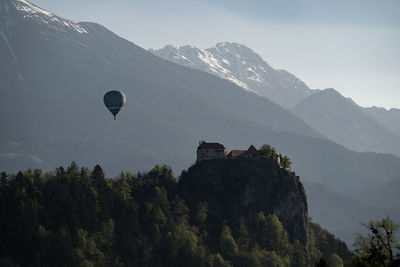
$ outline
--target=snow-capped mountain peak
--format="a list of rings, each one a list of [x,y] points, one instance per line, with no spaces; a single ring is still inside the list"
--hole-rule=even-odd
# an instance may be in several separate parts
[[[43,15],[49,17],[53,17],[53,14],[47,11],[35,6],[27,1],[25,0],[17,0],[13,2],[14,5],[17,9],[33,15],[37,15],[38,14]]]
[[[241,87],[245,88],[246,90],[250,90],[247,85],[236,77],[226,68],[230,63],[225,60],[220,60],[216,58],[213,54],[206,50],[198,48],[188,45],[181,46],[171,45],[166,45],[163,49],[157,50],[151,50],[149,51],[163,58],[185,66],[201,70],[215,75],[231,81]]]
[[[215,75],[228,80],[249,91],[253,92],[269,99],[277,103],[286,108],[293,107],[302,100],[313,93],[304,83],[293,75],[285,71],[274,69],[256,53],[248,47],[238,43],[220,42],[213,47],[206,49],[202,49],[187,45],[181,46],[168,45],[159,50],[150,50],[150,52],[167,60],[189,67],[198,69]]]
[[[0,4],[0,12],[5,13],[5,17],[10,18],[10,12],[15,11],[20,14],[21,14],[24,19],[32,19],[36,21],[45,23],[53,27],[56,27],[63,30],[71,30],[83,34],[87,33],[86,29],[79,24],[63,18],[57,16],[50,12],[40,8],[29,2],[25,0],[2,0],[3,4]],[[7,23],[9,27],[11,23]]]
[[[255,63],[256,61],[260,64],[268,65],[269,68],[269,66],[259,55],[250,48],[241,44],[233,42],[234,43],[225,42],[221,42],[214,45],[216,46],[205,50],[214,53],[218,53],[221,55],[228,55],[233,54],[237,56],[239,59],[239,57],[245,59],[250,60]]]

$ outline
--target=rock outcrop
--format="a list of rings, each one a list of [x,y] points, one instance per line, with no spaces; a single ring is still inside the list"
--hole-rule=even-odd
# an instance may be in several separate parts
[[[298,177],[291,172],[281,168],[269,158],[261,158],[253,159],[239,158],[237,159],[222,159],[205,161],[191,167],[187,172],[183,172],[179,183],[186,200],[193,203],[206,201],[210,209],[217,210],[218,215],[210,214],[210,216],[221,216],[226,218],[227,222],[234,229],[244,223],[248,224],[260,212],[267,214],[276,214],[288,232],[291,238],[295,238],[305,245],[308,244],[307,224],[308,226],[307,203],[304,188]]]

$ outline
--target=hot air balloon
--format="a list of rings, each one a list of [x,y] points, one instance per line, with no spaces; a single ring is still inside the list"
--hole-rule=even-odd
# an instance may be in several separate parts
[[[117,91],[113,90],[114,91],[110,91],[105,94],[103,100],[105,105],[113,115],[114,117],[114,121],[116,118],[116,116],[124,105],[126,101],[126,99],[125,95],[121,91]]]

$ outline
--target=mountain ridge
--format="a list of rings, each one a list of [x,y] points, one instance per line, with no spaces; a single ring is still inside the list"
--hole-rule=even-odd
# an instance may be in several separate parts
[[[231,81],[245,89],[256,93],[261,96],[265,97],[285,108],[292,107],[300,101],[314,92],[304,84],[304,83],[292,74],[283,70],[275,70],[255,52],[246,46],[237,43],[221,42],[212,47],[205,49],[200,49],[189,45],[181,46],[168,45],[161,49],[157,50],[150,49],[149,51],[156,55],[173,62],[189,67],[193,67]]]
[[[61,28],[73,30],[80,33],[87,33],[86,30],[77,23],[71,21],[60,17],[33,4],[28,1],[24,0],[3,0],[3,4],[0,3],[0,8],[3,14],[9,14],[11,10],[11,12],[18,12],[23,13],[25,18],[31,18],[41,22],[45,23],[54,27],[57,26]],[[8,16],[4,16],[5,20],[3,20],[3,26],[2,28],[6,29],[11,26],[11,22],[7,20]]]
[[[0,116],[2,124],[8,126],[0,128],[0,167],[7,172],[30,168],[49,170],[68,164],[73,160],[87,166],[102,165],[109,176],[115,176],[123,169],[138,171],[147,170],[159,163],[171,165],[178,173],[195,162],[196,143],[200,140],[217,141],[232,149],[247,148],[251,143],[258,147],[268,142],[294,161],[293,170],[305,180],[319,181],[331,189],[342,190],[347,194],[354,194],[371,185],[380,185],[394,179],[399,172],[400,159],[391,155],[372,153],[356,153],[326,139],[288,111],[266,99],[235,85],[231,82],[200,71],[169,62],[152,54],[95,23],[79,23],[88,33],[81,33],[61,24],[61,30],[33,17],[24,17],[22,11],[12,11],[14,22],[6,33],[8,42],[20,64],[12,69],[12,57],[4,41],[0,38],[1,52],[7,55],[7,61],[0,61],[0,70],[6,69],[13,81],[0,79],[2,97],[0,99]],[[127,103],[115,122],[102,102],[104,93],[112,89],[123,90],[127,97]],[[23,80],[17,79],[20,73]]]
[[[398,108],[392,108],[388,110],[384,108],[380,107],[374,107],[376,106],[372,107],[365,108],[366,112],[373,118],[389,129],[395,134],[399,135],[400,137],[400,109]]]
[[[400,157],[400,137],[396,135],[390,130],[367,114],[364,108],[357,105],[352,99],[343,97],[340,93],[333,89],[329,88],[316,93],[305,99],[292,109],[293,113],[300,117],[304,121],[323,135],[336,142],[356,151],[371,151],[391,153]]]
[[[174,132],[173,125],[183,129],[191,128],[190,135],[198,136],[191,144],[208,135],[204,130],[199,128],[199,124],[207,124],[207,120],[220,113],[220,121],[229,121],[226,117],[235,116],[234,120],[230,119],[232,127],[237,119],[245,119],[248,128],[256,127],[260,129],[266,127],[279,131],[286,131],[315,136],[321,135],[274,103],[234,87],[224,80],[176,65],[172,65],[116,35],[100,25],[93,23],[80,23],[88,32],[84,34],[74,31],[66,31],[63,25],[61,30],[33,17],[24,17],[22,11],[13,12],[16,23],[11,26],[9,41],[18,59],[23,62],[19,70],[26,83],[26,99],[33,108],[29,121],[32,121],[32,136],[39,135],[48,136],[52,132],[69,131],[66,126],[69,122],[88,131],[90,124],[106,123],[105,118],[90,122],[90,113],[106,114],[106,110],[91,99],[99,89],[104,92],[108,89],[125,88],[129,103],[120,115],[122,119],[125,109],[141,118],[140,112],[134,112],[131,108],[152,117],[151,121],[158,121]],[[196,109],[196,114],[204,114],[196,123],[184,112],[185,108],[192,110]],[[183,100],[177,105],[166,106],[164,98],[172,101],[172,97]],[[16,110],[22,109],[25,103],[20,103],[15,106]],[[185,80],[185,87],[175,82],[175,80]],[[5,94],[13,95],[11,88],[6,87]],[[69,102],[78,104],[74,110],[70,109]],[[3,112],[2,122],[11,121]],[[198,105],[198,101],[207,101],[206,107]],[[31,140],[33,144],[43,143],[43,140]],[[154,103],[145,108],[141,102]],[[30,39],[30,49],[26,47],[26,39]],[[135,73],[136,81],[129,77],[130,73]],[[78,93],[78,88],[85,88],[84,93]],[[54,111],[50,114],[39,107]],[[174,120],[164,115],[173,114]],[[113,77],[112,81],[104,78],[108,76]],[[18,154],[17,148],[10,153]],[[197,78],[189,80],[186,75]],[[35,155],[43,161],[42,155]],[[149,73],[154,73],[154,77],[149,77]],[[29,122],[26,120],[21,120],[22,124]],[[150,111],[148,107],[152,107],[155,112]],[[168,127],[163,121],[168,121]],[[159,77],[158,81],[152,78]],[[54,126],[49,128],[51,122]],[[203,84],[200,89],[198,84]],[[218,100],[223,96],[223,101]],[[124,52],[130,50],[129,54]],[[36,92],[32,93],[34,87]],[[175,106],[175,110],[170,108]],[[183,164],[179,164],[181,169]],[[75,122],[70,121],[74,118]]]
[[[228,80],[236,84],[245,90],[250,91],[273,101],[290,111],[308,124],[322,135],[333,141],[360,152],[367,151],[374,151],[393,154],[400,156],[400,115],[395,113],[395,110],[384,112],[380,110],[362,108],[351,99],[342,97],[334,88],[322,90],[318,89],[312,90],[292,74],[284,70],[278,70],[274,69],[256,53],[244,45],[236,43],[220,42],[213,47],[205,49],[200,49],[190,45],[181,46],[169,45],[157,50],[150,49],[149,51],[162,58],[181,65],[198,69]],[[318,101],[323,101],[330,105],[330,111]],[[329,122],[318,116],[330,116]],[[340,117],[333,120],[332,118],[341,112]],[[363,115],[368,112],[368,116]]]

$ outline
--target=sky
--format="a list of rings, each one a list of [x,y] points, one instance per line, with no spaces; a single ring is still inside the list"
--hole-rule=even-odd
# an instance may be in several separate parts
[[[146,49],[158,49],[168,44],[181,45],[189,44],[201,48],[207,48],[223,41],[240,43],[249,47],[259,54],[274,68],[287,70],[302,80],[312,89],[334,88],[343,95],[351,98],[361,106],[378,106],[388,108],[400,108],[400,0],[337,0],[333,1],[321,0],[179,0],[162,1],[158,0],[139,1],[133,0],[30,0],[35,4],[62,17],[77,21],[89,21],[99,23],[126,39]]]

